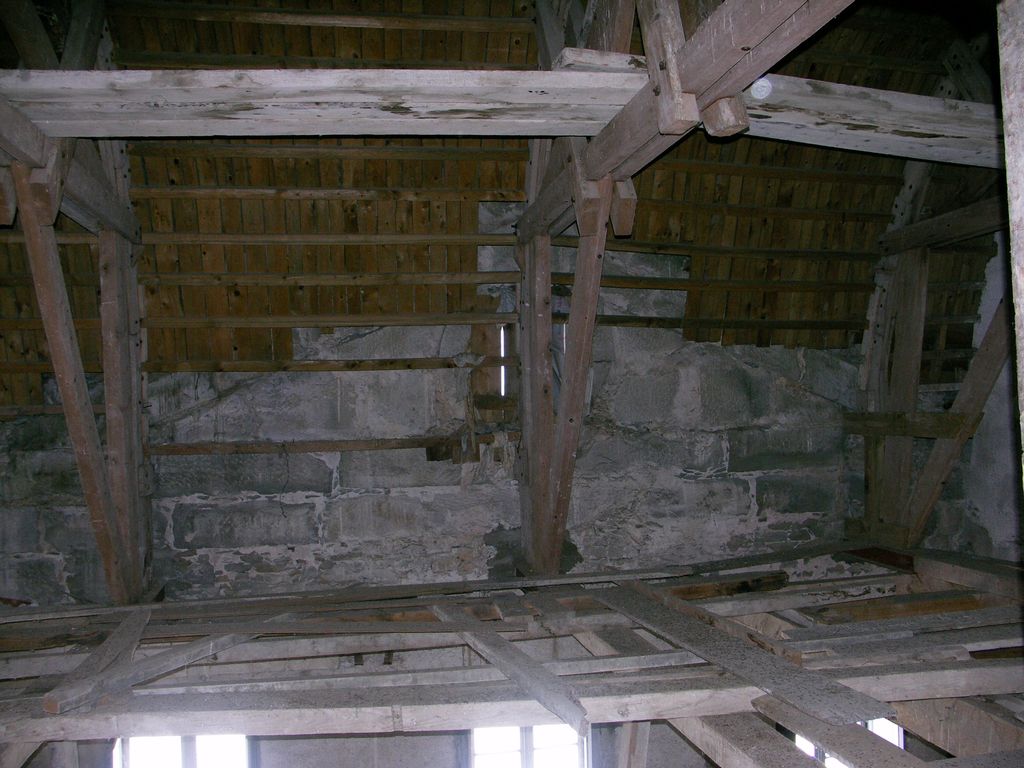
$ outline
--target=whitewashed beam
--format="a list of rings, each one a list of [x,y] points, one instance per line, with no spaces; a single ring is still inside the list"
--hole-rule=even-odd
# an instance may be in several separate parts
[[[398,134],[584,136],[596,134],[647,82],[646,72],[365,70],[219,70],[198,71],[154,70],[54,72],[38,70],[0,73],[0,92],[50,136],[107,137],[297,135],[381,135]]]
[[[829,147],[964,165],[997,168],[1003,165],[1002,124],[993,105],[836,84],[777,75],[768,75],[757,80],[743,94],[750,121],[750,135]]]

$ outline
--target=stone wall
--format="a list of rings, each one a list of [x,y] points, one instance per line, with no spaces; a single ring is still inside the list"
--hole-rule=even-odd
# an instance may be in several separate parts
[[[581,445],[569,529],[587,567],[634,567],[649,564],[695,561],[841,538],[844,517],[860,510],[862,477],[858,472],[859,453],[848,450],[841,426],[841,410],[855,406],[855,366],[837,354],[776,348],[726,347],[682,341],[678,332],[601,328],[595,338],[592,402]]]
[[[671,331],[601,328],[596,335],[591,402],[579,456],[569,530],[578,568],[626,567],[707,559],[840,538],[844,518],[860,509],[859,451],[849,450],[841,430],[841,409],[853,406],[854,365],[835,353],[690,344]],[[175,598],[323,588],[349,582],[390,583],[482,578],[511,562],[511,548],[519,538],[514,446],[500,433],[475,462],[429,461],[424,449],[308,454],[157,456],[153,459],[154,576]],[[453,434],[465,425],[468,368],[384,373],[178,374],[150,380],[150,440],[164,442],[379,438]],[[45,603],[103,599],[102,577],[61,417],[42,417],[1,424],[2,596]],[[468,331],[448,329],[304,332],[296,346],[306,357],[457,356],[467,351]]]

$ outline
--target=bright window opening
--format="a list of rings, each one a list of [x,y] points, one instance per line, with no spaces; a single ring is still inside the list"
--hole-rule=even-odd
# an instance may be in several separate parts
[[[586,744],[569,725],[560,724],[521,728],[515,727],[496,727],[473,729],[472,734],[472,768],[585,768],[588,764]]]
[[[249,764],[247,737],[243,735],[202,735],[194,737],[162,736],[156,737],[134,737],[116,740],[113,750],[112,768],[183,768],[188,765],[197,768],[248,768]]]

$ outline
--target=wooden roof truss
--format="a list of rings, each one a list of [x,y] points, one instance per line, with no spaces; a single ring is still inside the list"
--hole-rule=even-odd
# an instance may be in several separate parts
[[[745,130],[758,135],[992,167],[1001,165],[1000,128],[991,107],[765,76],[778,62],[839,14],[852,1],[728,0],[693,29],[685,29],[677,3],[658,0],[599,0],[580,16],[574,3],[537,3],[541,72],[311,71],[146,72],[83,71],[102,49],[97,3],[76,4],[75,41],[59,62],[25,1],[4,3],[19,12],[11,33],[31,71],[0,73],[0,185],[7,224],[18,208],[35,286],[111,596],[124,604],[140,597],[146,549],[140,331],[132,251],[141,235],[127,202],[123,149],[81,140],[170,135],[231,136],[282,134],[518,135],[531,137],[526,211],[517,225],[516,248],[521,270],[523,525],[528,568],[541,577],[555,574],[566,524],[609,221],[618,236],[630,233],[637,198],[630,178],[699,125],[718,137]],[[762,717],[802,731],[853,765],[866,737],[849,724],[891,711],[883,702],[928,699],[948,694],[997,696],[1024,690],[1019,659],[975,659],[976,652],[1019,647],[1019,621],[978,611],[909,619],[899,610],[864,632],[851,625],[846,636],[798,614],[810,604],[862,594],[864,583],[810,584],[753,593],[757,611],[734,607],[735,580],[714,576],[676,586],[647,574],[621,576],[338,595],[276,606],[265,600],[79,612],[74,621],[107,640],[85,659],[73,652],[49,653],[47,674],[26,672],[42,654],[4,656],[11,681],[0,709],[0,737],[12,743],[2,757],[13,765],[27,743],[151,732],[157,722],[195,733],[210,723],[237,725],[248,733],[385,732],[454,728],[509,717],[524,724],[560,718],[584,730],[588,723],[665,719],[722,765],[746,765],[761,740],[783,743]],[[100,237],[108,441],[102,451],[59,265],[53,223],[59,209]],[[467,644],[489,666],[396,673],[283,676],[267,658],[307,658],[311,637],[324,638],[342,655]],[[563,387],[555,405],[551,386],[551,239],[575,221],[579,233]],[[968,389],[955,434],[939,437],[927,484],[899,512],[899,525],[918,532],[934,500],[930,496],[975,422],[988,379]],[[879,575],[891,592],[916,592],[940,582],[961,593],[963,573],[980,573],[926,555],[914,575]],[[571,634],[593,657],[542,663],[526,656],[515,640]],[[1018,605],[1021,575],[1003,570],[969,586],[987,608]],[[69,631],[70,614],[4,616],[30,645]],[[881,430],[920,428],[904,398],[882,399],[881,414],[896,413]],[[393,599],[417,617],[401,630],[354,617],[371,603],[378,616],[394,619]],[[647,60],[626,56],[635,13],[639,16]],[[921,277],[904,258],[906,295],[918,295]],[[187,670],[201,660],[212,682],[198,687]],[[865,646],[891,660],[881,667],[866,667]],[[690,588],[720,590],[716,597],[694,605]],[[919,243],[908,230],[892,248],[903,251]],[[637,651],[649,634],[669,649]],[[934,594],[918,598],[931,606],[947,604]],[[629,655],[618,653],[626,629]]]

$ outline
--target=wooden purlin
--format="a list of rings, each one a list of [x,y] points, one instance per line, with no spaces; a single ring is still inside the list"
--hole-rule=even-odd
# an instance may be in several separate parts
[[[771,720],[800,731],[825,750],[860,768],[877,765],[891,747],[879,746],[869,732],[823,722],[839,699],[822,696],[822,710],[804,714],[758,697],[769,675],[766,650],[738,641],[748,658],[750,685],[678,648],[658,652],[643,640],[629,614],[648,609],[632,600],[622,613],[610,611],[598,601],[622,588],[580,589],[580,583],[621,581],[623,574],[611,573],[553,579],[337,590],[330,594],[170,603],[128,609],[87,606],[20,612],[50,617],[43,621],[6,623],[4,637],[28,643],[51,637],[58,644],[49,651],[0,653],[0,670],[11,693],[1,716],[5,737],[19,742],[143,735],[169,728],[192,734],[233,728],[253,735],[458,730],[496,722],[524,725],[554,721],[551,712],[530,698],[529,689],[539,678],[559,687],[569,684],[592,722],[668,719],[698,741],[709,732],[729,733],[725,749],[742,761],[760,753],[737,735],[754,725],[767,746],[776,732],[748,712],[754,705]],[[797,670],[796,677],[823,676],[825,691],[842,684],[864,695],[908,704],[938,696],[1000,695],[1024,690],[1024,671],[1014,658],[984,661],[944,654],[932,662],[922,650],[936,637],[935,648],[972,647],[978,626],[1016,628],[998,648],[1021,647],[1020,616],[1007,609],[963,612],[954,619],[940,613],[843,624],[818,624],[775,633],[773,642],[805,648],[815,632],[815,671]],[[79,642],[70,627],[110,637],[86,671],[106,664],[141,625],[148,612],[151,616],[131,665],[113,667],[107,681],[136,681],[127,694],[53,716],[40,713],[37,677],[74,670],[89,653],[66,645]],[[437,667],[437,654],[406,657],[399,670],[342,667],[327,673],[317,659],[355,653],[460,646],[465,632],[487,633],[494,646],[509,651],[498,666]],[[768,601],[781,594],[778,581],[737,578],[756,561],[748,559],[678,568],[723,571],[704,580],[663,581],[668,572],[645,574],[658,580],[644,588],[668,596],[679,590],[720,593],[701,604],[752,596]],[[525,693],[506,677],[520,674],[518,655],[540,646],[522,641],[565,634],[577,636],[591,654],[525,663],[533,672]],[[180,672],[150,684],[141,681],[204,653],[219,636],[245,629],[247,635],[278,632],[283,636],[249,641],[223,650],[192,673]],[[865,668],[849,664],[878,637],[891,638],[889,656]],[[283,607],[315,616],[266,624]],[[640,624],[671,640],[674,634],[648,616]],[[796,553],[778,554],[785,569],[801,569]],[[956,566],[963,570],[997,567],[966,558]],[[837,594],[834,580],[803,584]],[[893,765],[912,768],[912,757],[892,754]],[[746,619],[754,622],[765,606],[751,602]],[[720,630],[703,624],[702,632],[721,642]],[[70,703],[65,686],[50,697]],[[199,641],[166,643],[213,632]],[[91,685],[72,690],[92,695]],[[556,592],[535,592],[546,583]]]

